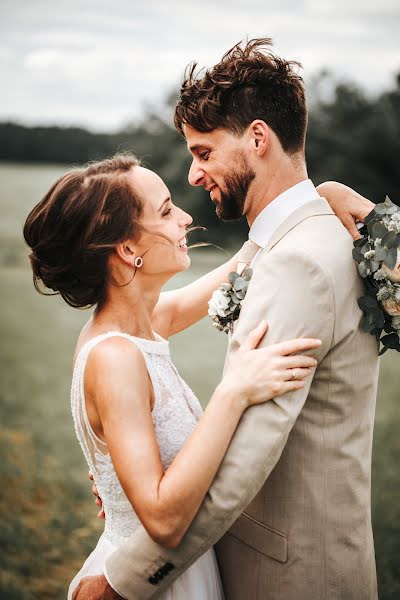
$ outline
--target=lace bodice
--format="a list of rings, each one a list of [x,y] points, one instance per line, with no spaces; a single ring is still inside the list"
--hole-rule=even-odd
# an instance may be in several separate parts
[[[200,403],[187,385],[179,375],[171,360],[168,342],[158,336],[159,341],[152,341],[118,332],[110,332],[91,339],[80,349],[74,368],[71,392],[71,405],[76,434],[102,499],[106,517],[104,535],[116,546],[122,544],[140,524],[139,520],[121,486],[117,476],[106,444],[96,436],[90,425],[87,415],[84,394],[84,373],[89,354],[93,347],[102,341],[114,336],[119,336],[129,340],[137,346],[143,354],[154,391],[154,403],[152,414],[155,431],[159,446],[161,459],[164,469],[167,469],[195,426],[202,413]]]

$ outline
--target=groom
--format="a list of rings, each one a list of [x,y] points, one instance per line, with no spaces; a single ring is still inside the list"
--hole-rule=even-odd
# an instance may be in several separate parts
[[[307,176],[304,152],[307,115],[302,79],[295,73],[295,66],[264,49],[269,40],[254,40],[229,51],[215,67],[198,77],[190,70],[176,107],[175,124],[185,137],[193,159],[189,175],[189,183],[206,187],[221,219],[230,220],[245,214],[250,226],[254,272],[235,330],[229,344],[227,360],[236,352],[247,335],[263,318],[270,326],[262,345],[300,336],[317,336],[323,343],[317,354],[319,363],[313,377],[304,388],[248,410],[241,421],[209,493],[180,546],[168,550],[154,543],[142,527],[106,561],[106,576],[112,587],[124,598],[139,600],[159,597],[180,574],[217,541],[217,554],[227,600],[376,600],[377,592],[370,506],[370,469],[378,364],[376,340],[359,330],[360,312],[356,302],[363,289],[352,258],[352,240]],[[107,584],[103,597],[118,597]]]

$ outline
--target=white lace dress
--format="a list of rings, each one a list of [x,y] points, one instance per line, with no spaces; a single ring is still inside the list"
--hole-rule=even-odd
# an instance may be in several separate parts
[[[152,341],[118,332],[110,332],[91,339],[82,347],[76,360],[72,381],[71,398],[72,412],[76,433],[85,457],[101,496],[106,517],[104,530],[95,548],[69,586],[68,600],[72,599],[72,594],[82,577],[102,574],[106,558],[125,542],[140,524],[139,520],[121,486],[113,466],[106,444],[97,437],[90,426],[86,410],[84,395],[84,373],[89,353],[95,345],[108,338],[119,335],[131,341],[142,351],[154,391],[154,404],[152,415],[163,467],[167,469],[202,415],[202,409],[196,397],[179,375],[171,360],[168,342],[157,336],[157,341]],[[223,593],[214,551],[210,549],[173,583],[161,597],[165,600],[223,600]]]

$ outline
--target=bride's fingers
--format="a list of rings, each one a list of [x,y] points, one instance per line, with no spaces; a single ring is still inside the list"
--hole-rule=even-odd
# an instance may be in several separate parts
[[[283,368],[285,369],[304,368],[312,368],[317,366],[318,362],[314,357],[306,355],[295,355],[293,356],[286,356],[279,359]]]
[[[285,356],[314,349],[320,347],[322,343],[320,339],[312,338],[299,338],[275,344],[275,349],[278,354]]]
[[[284,381],[299,381],[304,379],[312,373],[312,369],[310,368],[295,368],[291,369],[288,369],[283,372],[283,375]]]
[[[282,383],[281,392],[281,394],[287,393],[291,391],[295,391],[301,389],[305,386],[305,381],[303,380],[289,380],[291,381],[286,381]]]
[[[250,332],[240,348],[240,351],[243,352],[257,348],[261,340],[267,332],[268,328],[268,325],[263,319],[258,326]]]

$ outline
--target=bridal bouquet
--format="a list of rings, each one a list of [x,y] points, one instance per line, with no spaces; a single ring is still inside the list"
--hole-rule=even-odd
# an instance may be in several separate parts
[[[360,276],[364,279],[365,287],[365,293],[358,301],[359,306],[363,313],[360,325],[364,331],[374,336],[382,345],[380,355],[390,348],[400,352],[400,207],[393,204],[387,196],[385,202],[377,205],[366,218],[363,227],[360,232],[363,237],[354,242],[353,257],[357,263]]]
[[[214,292],[208,304],[209,308],[208,313],[212,320],[214,326],[220,331],[227,333],[233,330],[233,322],[238,319],[240,312],[242,302],[246,294],[247,290],[252,274],[252,269],[246,268],[240,276],[237,272],[231,272],[228,278],[230,283],[222,283]]]

